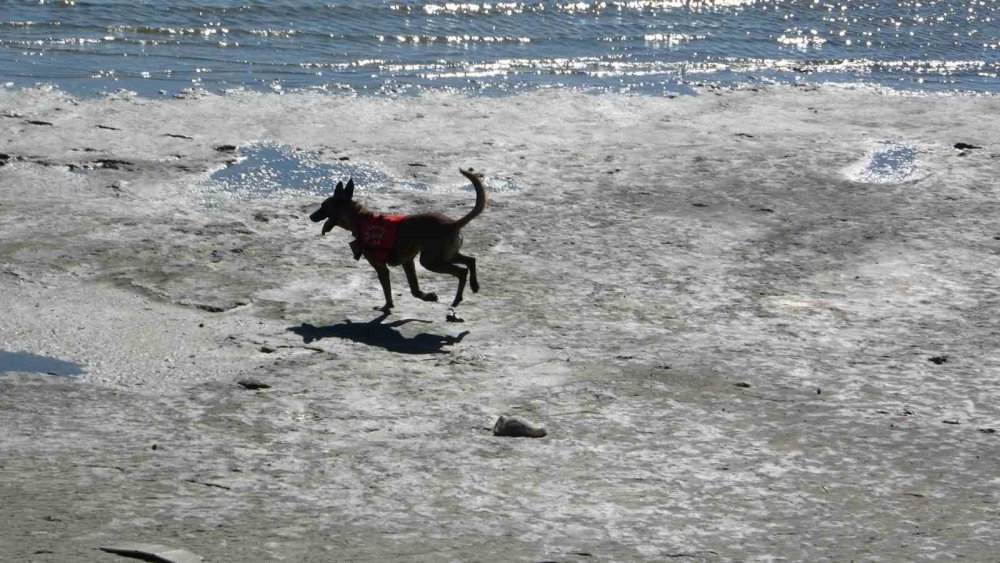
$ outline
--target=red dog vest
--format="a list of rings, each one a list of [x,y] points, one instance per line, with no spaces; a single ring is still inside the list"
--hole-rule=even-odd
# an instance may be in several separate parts
[[[407,215],[382,215],[376,214],[368,216],[358,216],[357,221],[357,230],[355,234],[356,238],[350,243],[355,259],[360,259],[361,255],[366,252],[375,260],[385,262],[389,260],[389,256],[395,242],[399,224]]]

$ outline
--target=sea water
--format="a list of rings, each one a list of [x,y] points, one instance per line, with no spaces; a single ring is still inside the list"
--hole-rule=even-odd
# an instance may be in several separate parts
[[[405,0],[256,1],[210,0],[151,1],[119,0],[0,0],[0,87],[16,88],[48,83],[80,96],[125,90],[152,97],[188,92],[246,89],[281,92],[303,89],[354,94],[407,94],[439,89],[484,94],[502,94],[542,88],[571,88],[599,92],[684,93],[699,85],[751,85],[774,82],[868,83],[907,90],[994,93],[1000,91],[1000,3],[996,0],[631,0],[596,2],[533,1],[519,2],[453,2]]]

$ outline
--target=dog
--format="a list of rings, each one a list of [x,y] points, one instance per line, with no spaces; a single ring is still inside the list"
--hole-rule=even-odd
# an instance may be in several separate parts
[[[314,222],[326,221],[322,228],[321,236],[338,226],[349,231],[356,237],[350,244],[356,260],[363,256],[375,270],[384,293],[385,303],[381,311],[388,314],[394,306],[391,291],[389,266],[402,265],[412,295],[424,301],[435,302],[439,299],[435,293],[421,291],[417,278],[414,261],[418,255],[421,265],[429,271],[452,275],[458,278],[458,287],[448,319],[458,321],[453,311],[463,300],[463,293],[467,282],[474,293],[479,291],[476,269],[476,259],[460,252],[463,240],[460,230],[484,211],[486,204],[486,195],[482,175],[471,169],[459,171],[473,184],[476,194],[475,207],[461,219],[454,220],[440,213],[424,213],[409,215],[380,215],[372,212],[362,204],[353,200],[354,185],[352,177],[346,185],[339,181],[333,194],[309,217]]]

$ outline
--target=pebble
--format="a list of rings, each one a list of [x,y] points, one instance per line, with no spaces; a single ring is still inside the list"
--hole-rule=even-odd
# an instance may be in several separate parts
[[[494,436],[518,437],[524,437],[539,438],[547,435],[546,429],[532,425],[519,419],[504,416],[500,416],[497,420],[493,427],[493,432]]]

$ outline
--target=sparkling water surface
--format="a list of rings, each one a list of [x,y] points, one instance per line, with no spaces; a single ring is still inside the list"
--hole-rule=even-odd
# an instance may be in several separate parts
[[[753,84],[761,82],[866,82],[909,90],[999,92],[1000,1],[992,0],[648,0],[596,2],[427,2],[411,0],[277,1],[182,0],[176,1],[65,0],[32,2],[0,0],[0,86],[23,87],[45,82],[77,94],[91,95],[123,89],[147,96],[172,95],[184,89],[216,91],[237,88],[281,92],[298,89],[366,94],[416,93],[433,88],[499,95],[534,88],[565,87],[599,91],[662,93],[689,92],[694,84]]]

